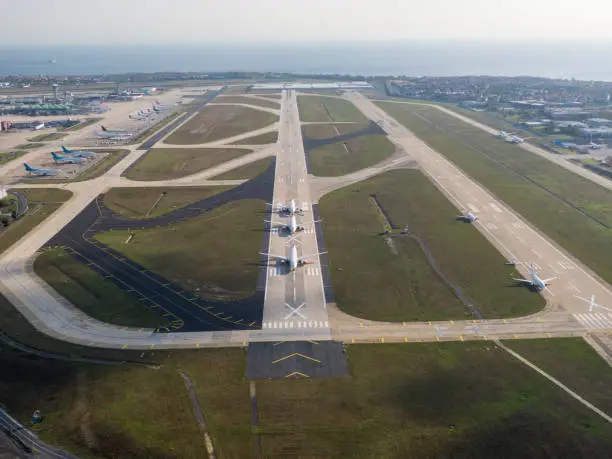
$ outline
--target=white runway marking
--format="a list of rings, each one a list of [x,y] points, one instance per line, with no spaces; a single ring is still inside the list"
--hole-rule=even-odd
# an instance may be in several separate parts
[[[468,206],[472,212],[478,213],[479,211],[479,209],[477,207],[470,203],[468,203]]]
[[[485,225],[487,229],[491,230],[495,230],[499,227],[493,223],[488,223]]]
[[[567,282],[568,288],[573,291],[577,293],[580,293],[580,289],[577,288],[573,283],[569,282]]]
[[[329,321],[308,321],[280,320],[278,321],[268,321],[262,323],[262,328],[286,329],[287,328],[329,328]]]
[[[575,268],[575,264],[574,266],[572,263],[564,261],[560,262],[558,262],[559,265],[562,269],[567,270],[571,270]]]
[[[574,318],[583,326],[588,329],[612,329],[612,314],[606,313],[584,313],[580,314],[573,314]]]
[[[517,229],[523,229],[525,226],[522,222],[516,221],[512,223],[512,226]]]
[[[503,211],[500,207],[493,203],[490,203],[490,207],[495,211],[499,213],[503,212]]]
[[[531,249],[531,251],[536,257],[541,258],[542,258],[540,254],[536,251],[533,249]]]

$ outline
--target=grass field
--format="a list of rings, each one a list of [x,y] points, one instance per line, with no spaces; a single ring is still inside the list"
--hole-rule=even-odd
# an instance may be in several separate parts
[[[61,295],[86,314],[101,321],[117,325],[150,328],[166,327],[169,322],[162,316],[143,306],[135,297],[126,293],[110,281],[105,279],[82,263],[71,256],[61,248],[47,249],[37,257],[34,264],[34,271]]]
[[[516,211],[609,282],[612,282],[612,260],[609,255],[612,249],[612,192],[547,160],[525,150],[493,138],[488,134],[434,108],[420,107],[398,104],[378,103],[381,107],[405,125],[434,149],[447,157],[463,170],[494,193]]]
[[[495,458],[538,459],[564,457],[577,458],[606,457],[612,443],[611,426],[556,388],[538,374],[489,343],[447,343],[435,344],[349,346],[348,357],[352,375],[350,379],[263,381],[257,384],[263,457],[371,458],[416,459],[451,458],[456,459]],[[573,358],[566,365],[572,366]]]
[[[336,142],[310,150],[308,152],[312,174],[319,176],[339,176],[372,166],[391,156],[395,150],[395,146],[382,134],[369,134],[350,139],[342,142]],[[344,134],[360,129],[352,125],[336,125],[339,133]],[[306,128],[316,128],[320,129],[320,126],[307,126]],[[307,132],[313,132],[317,129],[307,129]]]
[[[282,100],[282,96],[281,94],[271,93],[252,93],[252,95],[256,95],[260,97],[263,97],[274,100],[278,100],[280,104],[280,102],[281,98]]]
[[[477,458],[540,459],[559,458],[586,459],[606,457],[612,444],[612,427],[548,381],[490,343],[472,343],[357,345],[347,347],[351,378],[344,379],[256,381],[260,425],[256,431],[262,438],[262,457],[421,459],[446,458],[460,459]],[[153,370],[142,367],[120,368],[31,359],[11,352],[0,352],[0,362],[7,371],[0,384],[0,400],[6,401],[7,408],[24,422],[30,418],[33,406],[41,410],[45,421],[35,428],[43,440],[61,445],[82,457],[127,459],[136,457],[201,459],[204,446],[179,370],[187,372],[193,381],[218,458],[230,459],[255,458],[251,429],[251,412],[248,383],[244,380],[245,351],[241,349],[205,349],[168,354],[161,369]],[[579,340],[570,340],[556,348],[557,340],[549,340],[552,355],[565,362],[566,368],[581,367],[581,358],[592,359],[594,352],[589,349],[564,353]],[[591,379],[610,378],[610,368],[585,373]],[[530,349],[530,341],[520,343]],[[593,394],[584,391],[587,400]]]
[[[612,385],[612,373],[609,366],[593,349],[587,342],[579,338],[569,338],[552,340],[546,339],[525,341],[521,340],[506,341],[504,344],[556,378],[560,380],[570,388],[580,394],[584,394],[586,399],[608,414],[612,414],[612,394],[609,389]]]
[[[51,141],[55,140],[59,140],[67,136],[68,134],[57,132],[55,133],[49,133],[37,135],[29,139],[27,141],[34,142]]]
[[[72,178],[61,179],[45,178],[44,183],[47,184],[54,184],[85,181],[101,176],[105,173],[131,152],[124,149],[118,150],[94,149],[93,151],[101,153],[109,153],[106,157],[89,167],[83,172]],[[41,183],[40,178],[26,178],[21,181],[23,183]]]
[[[152,180],[166,180],[179,178],[194,174],[252,152],[247,149],[201,148],[153,148],[142,159],[127,169],[124,174],[128,179],[141,181]]]
[[[0,164],[3,164],[18,158],[22,156],[27,153],[29,152],[25,150],[14,150],[16,151],[12,151],[4,153],[0,153]]]
[[[278,139],[278,132],[276,131],[263,134],[257,136],[249,137],[245,139],[237,141],[232,143],[232,145],[258,145],[265,144],[276,143]]]
[[[330,123],[326,124],[302,125],[302,134],[304,138],[313,139],[324,139],[359,131],[368,127],[368,123],[340,124],[334,124]]]
[[[269,100],[270,101],[255,98],[239,96],[220,96],[214,99],[214,103],[235,103],[246,104],[269,108],[276,109],[280,109],[280,101],[276,102],[277,101]]]
[[[12,413],[25,422],[29,421],[33,407],[41,410],[45,420],[34,429],[44,441],[59,445],[83,458],[97,459],[108,458],[124,459],[139,458],[163,459],[178,458],[199,459],[206,457],[204,438],[198,426],[180,371],[186,372],[192,377],[219,458],[237,458],[252,457],[248,387],[243,377],[245,352],[240,349],[214,349],[168,354],[160,368],[101,366],[34,359],[11,352],[0,352],[0,363],[7,366],[0,384],[0,398]]]
[[[183,109],[170,114],[166,118],[142,132],[136,137],[130,139],[129,144],[136,144],[142,142],[147,139],[155,133],[175,120],[181,115],[183,114],[187,107],[183,107]]]
[[[103,201],[105,205],[122,216],[129,218],[146,218],[158,216],[170,212],[186,205],[206,198],[230,189],[230,187],[220,187],[186,187],[164,188],[114,188],[105,193]]]
[[[240,106],[213,106],[206,107],[197,115],[177,130],[165,140],[165,144],[176,144],[183,145],[200,144],[219,140],[265,127],[278,121],[278,116],[263,111]]]
[[[114,231],[97,234],[96,238],[106,244],[154,272],[160,274],[188,291],[197,292],[201,298],[220,299],[234,299],[249,296],[255,292],[259,267],[259,252],[262,236],[264,203],[259,200],[242,200],[222,206],[195,218],[174,225],[152,229],[132,231],[136,234],[129,244],[123,244],[128,236],[127,231]]]
[[[67,200],[73,195],[70,191],[51,188],[38,188],[36,189],[19,189],[18,192],[27,196],[29,205],[29,209],[26,214],[6,227],[0,230],[0,253],[2,253],[43,221],[56,210]]]
[[[18,150],[26,150],[35,149],[41,147],[45,145],[44,143],[29,143],[25,144],[19,145],[16,147],[14,147]]]
[[[514,288],[509,276],[517,274],[505,264],[505,259],[473,226],[455,221],[458,211],[418,170],[397,170],[388,172],[329,194],[319,201],[327,249],[329,253],[332,283],[339,308],[352,315],[373,320],[400,321],[445,320],[467,318],[469,311],[440,279],[429,265],[423,252],[414,240],[406,237],[392,238],[397,255],[380,234],[383,230],[381,217],[370,196],[374,194],[391,221],[402,230],[406,224],[410,232],[422,239],[428,246],[442,272],[460,287],[486,318],[520,316],[534,312],[544,307],[544,300],[540,296],[522,288]]]
[[[270,165],[272,161],[271,156],[248,164],[226,172],[217,176],[210,178],[214,180],[238,180],[254,178],[264,172]]]
[[[318,96],[298,96],[298,102],[301,122],[344,122],[349,121],[362,122],[366,122],[369,120],[350,102],[342,99]]]

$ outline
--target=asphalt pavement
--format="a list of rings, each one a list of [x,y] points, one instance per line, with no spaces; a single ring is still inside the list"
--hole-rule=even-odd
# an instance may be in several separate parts
[[[95,239],[97,233],[113,230],[134,230],[166,226],[190,219],[234,201],[247,198],[261,199],[267,202],[271,201],[275,162],[263,174],[232,189],[185,206],[163,215],[147,219],[129,219],[117,214],[104,205],[103,196],[99,196],[84,209],[47,243],[45,247],[62,247],[71,255],[113,283],[128,294],[136,296],[142,305],[161,314],[169,320],[170,326],[155,331],[159,332],[188,332],[256,329],[261,327],[263,304],[265,289],[265,259],[262,259],[262,265],[255,294],[247,298],[233,301],[217,301],[201,299],[193,292],[187,291]],[[269,239],[265,232],[262,238],[262,250],[267,250]]]

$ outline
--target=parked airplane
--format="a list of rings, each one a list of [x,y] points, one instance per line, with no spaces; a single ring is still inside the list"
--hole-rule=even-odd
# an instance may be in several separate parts
[[[27,163],[24,163],[25,170],[30,173],[39,176],[52,176],[56,175],[60,172],[59,171],[54,169],[42,169],[34,168],[30,167]]]
[[[133,133],[124,131],[108,131],[104,127],[102,131],[94,131],[94,134],[98,137],[115,140],[126,140],[132,138]]]
[[[526,284],[530,287],[535,289],[536,291],[540,291],[544,289],[549,285],[549,281],[553,280],[557,278],[557,276],[545,279],[541,279],[537,274],[533,262],[530,266],[530,274],[531,278],[530,280],[521,278],[513,278],[514,281],[521,283]]]
[[[457,217],[457,220],[463,221],[467,223],[472,223],[474,222],[479,218],[470,211],[468,211],[463,214]]]
[[[94,152],[82,151],[73,151],[68,149],[64,146],[62,145],[61,147],[63,151],[66,155],[71,155],[77,157],[88,158],[92,158],[96,155],[95,154]]]
[[[282,264],[287,264],[291,272],[295,271],[297,267],[310,263],[309,259],[308,261],[309,256],[298,257],[297,253],[297,249],[295,245],[291,245],[289,258],[282,256],[262,253],[262,255],[275,258]],[[326,253],[322,252],[321,254]]]
[[[599,144],[592,142],[591,141],[588,145],[589,149],[597,150],[600,149],[609,147],[604,143]]]
[[[34,131],[40,130],[46,127],[44,122],[36,125],[31,129]]]
[[[85,162],[85,159],[77,156],[70,157],[59,155],[58,156],[55,152],[51,152],[51,154],[55,162],[55,163],[62,164],[81,164]]]
[[[574,149],[578,147],[578,144],[575,143],[562,141],[558,139],[555,139],[554,142],[555,145],[566,149]]]
[[[580,145],[572,142],[568,142],[560,141],[559,139],[555,139],[554,144],[560,147],[581,153],[586,154],[588,153],[590,148],[592,148],[589,144],[585,145]],[[599,148],[603,148],[600,146],[596,147]],[[594,144],[592,145],[596,145],[598,144]]]

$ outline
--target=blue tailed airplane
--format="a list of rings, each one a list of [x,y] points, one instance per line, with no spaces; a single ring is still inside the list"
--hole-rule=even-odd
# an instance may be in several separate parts
[[[51,154],[55,162],[61,164],[81,164],[85,162],[85,159],[77,156],[70,157],[59,155],[54,152],[51,153]]]
[[[68,150],[65,146],[61,146],[62,149],[65,154],[78,157],[88,158],[92,158],[96,155],[95,154],[94,152],[80,151],[76,151]]]
[[[25,170],[30,173],[39,176],[53,176],[59,174],[59,171],[54,169],[44,169],[34,168],[30,167],[27,163],[24,163]]]
[[[530,266],[530,275],[531,279],[513,278],[513,280],[519,283],[527,285],[532,288],[539,292],[544,289],[549,285],[549,281],[553,280],[557,278],[556,276],[551,278],[545,279],[541,279],[537,274],[533,262]]]

